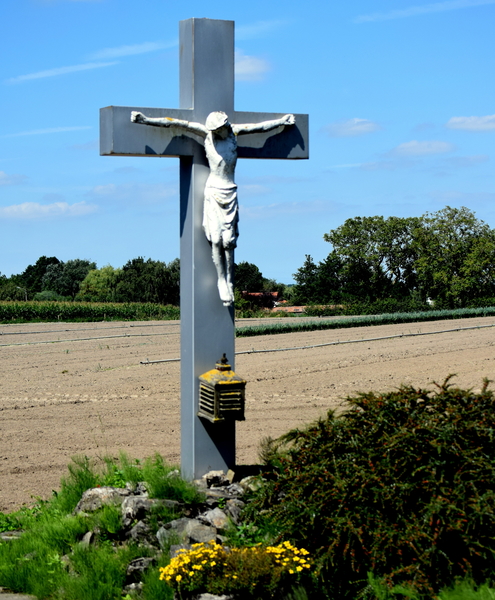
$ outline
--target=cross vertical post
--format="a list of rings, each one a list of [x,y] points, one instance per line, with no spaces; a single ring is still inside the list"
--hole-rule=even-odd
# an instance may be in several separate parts
[[[229,421],[213,424],[197,416],[199,397],[198,376],[213,368],[216,362],[225,352],[234,370],[235,350],[234,307],[224,307],[216,290],[217,275],[211,256],[211,249],[202,228],[204,191],[209,169],[203,147],[195,146],[192,157],[180,157],[181,282],[181,463],[182,475],[189,480],[199,476],[212,469],[225,470],[235,465],[235,421]],[[209,113],[220,110],[232,115],[234,106],[234,23],[230,21],[217,21],[206,19],[190,19],[180,23],[180,108],[192,109],[194,121],[204,123]]]

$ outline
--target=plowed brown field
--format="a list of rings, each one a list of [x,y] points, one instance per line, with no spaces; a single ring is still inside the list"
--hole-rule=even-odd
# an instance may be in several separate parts
[[[179,326],[177,322],[58,324],[0,325],[0,511],[9,512],[37,497],[47,498],[58,485],[72,455],[99,456],[116,455],[123,451],[133,458],[143,458],[159,452],[172,462],[179,462],[180,440],[179,405],[179,362],[144,365],[139,361],[179,357]],[[345,397],[357,391],[387,391],[403,383],[425,388],[455,372],[455,384],[480,389],[484,377],[495,378],[495,329],[487,328],[452,331],[438,334],[369,341],[362,340],[411,333],[424,333],[495,324],[493,317],[401,325],[392,325],[244,338],[236,341],[237,351],[302,347],[348,340],[360,340],[355,343],[264,353],[240,354],[236,359],[236,371],[247,380],[246,421],[237,425],[237,462],[244,465],[256,462],[259,442],[265,435],[274,437],[325,414],[328,408],[345,408]]]

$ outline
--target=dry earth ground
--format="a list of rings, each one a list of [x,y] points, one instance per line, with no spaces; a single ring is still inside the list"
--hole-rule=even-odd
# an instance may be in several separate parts
[[[9,512],[37,497],[48,498],[59,482],[72,455],[85,455],[99,457],[126,452],[131,458],[143,458],[159,452],[172,462],[179,462],[180,435],[179,412],[179,362],[142,365],[140,361],[179,357],[179,326],[177,322],[129,323],[0,325],[0,511]],[[343,408],[346,397],[357,391],[387,391],[405,383],[424,388],[454,372],[456,385],[480,389],[484,377],[492,378],[495,374],[495,329],[489,328],[453,331],[441,334],[368,341],[362,340],[416,332],[430,332],[495,324],[493,317],[401,325],[392,325],[244,338],[236,339],[237,351],[301,347],[346,340],[361,340],[357,343],[276,352],[241,354],[236,357],[236,371],[247,380],[246,420],[237,426],[237,456],[239,465],[256,463],[259,443],[265,436],[276,436],[316,419],[330,408]]]

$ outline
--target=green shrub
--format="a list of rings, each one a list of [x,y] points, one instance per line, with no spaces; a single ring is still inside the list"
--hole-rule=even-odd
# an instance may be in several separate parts
[[[291,431],[267,451],[269,480],[249,508],[254,521],[263,510],[263,518],[271,521],[285,538],[303,546],[320,557],[322,580],[333,598],[353,598],[365,586],[369,571],[390,587],[401,585],[417,591],[422,597],[430,598],[443,587],[452,585],[456,578],[471,577],[477,585],[492,578],[495,564],[495,398],[486,381],[480,394],[452,387],[448,379],[434,392],[405,386],[388,394],[363,393],[348,399],[351,409],[340,417],[332,413],[307,429]]]

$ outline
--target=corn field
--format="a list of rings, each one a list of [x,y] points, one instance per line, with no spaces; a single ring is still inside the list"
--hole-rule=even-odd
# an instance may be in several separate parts
[[[22,302],[11,301],[7,302],[0,302],[0,323],[45,322],[78,322],[85,321],[89,322],[111,320],[133,321],[138,320],[168,320],[181,318],[179,308],[169,305],[165,306],[151,303],[96,303],[74,302],[40,302],[34,301]]]

